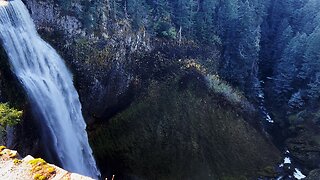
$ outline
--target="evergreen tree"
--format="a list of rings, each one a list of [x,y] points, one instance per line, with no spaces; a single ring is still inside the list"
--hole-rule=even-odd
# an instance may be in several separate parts
[[[299,76],[303,81],[307,83],[307,90],[308,96],[311,101],[314,101],[318,99],[320,95],[320,75],[319,71],[320,67],[320,59],[319,61],[320,53],[320,28],[317,28],[308,38],[307,42],[306,43],[306,48],[303,60],[302,68],[300,70]]]
[[[169,0],[155,0],[153,1],[152,12],[153,16],[155,21],[164,21],[171,22],[172,8],[170,5]]]
[[[191,34],[192,36],[194,21],[193,23],[195,13],[196,13],[197,8],[196,5],[197,5],[195,1],[193,0],[179,0],[171,2],[173,9],[173,20],[175,24],[180,30],[181,27],[182,33],[182,34],[186,34],[190,37]]]
[[[202,43],[210,44],[217,43],[216,29],[215,25],[216,17],[215,11],[216,9],[217,1],[213,0],[204,0],[202,1],[201,1],[199,10],[196,14],[195,17],[195,21],[194,26],[195,24],[195,37]]]
[[[276,75],[273,79],[274,79],[274,83],[273,87],[275,94],[279,103],[287,103],[287,102],[291,96],[291,94],[301,88],[297,81],[298,70],[301,65],[305,50],[305,45],[307,41],[307,35],[298,33],[290,42],[284,51],[281,58],[277,64],[274,71]]]
[[[308,80],[318,72],[320,68],[320,60],[319,62],[320,53],[319,48],[320,50],[320,26],[318,29],[309,36],[307,41],[306,44],[306,49],[303,61],[303,63],[299,77],[305,80]]]
[[[234,84],[238,86],[249,94],[254,94],[254,87],[257,82],[258,64],[258,60],[260,48],[260,40],[261,36],[260,31],[260,26],[262,22],[261,14],[256,13],[255,6],[248,1],[241,2],[243,1],[238,1],[238,8],[235,8],[235,2],[229,1],[227,2],[232,4],[221,6],[225,8],[225,12],[228,12],[223,19],[226,24],[220,23],[220,31],[224,32],[221,36],[223,37],[224,47],[223,58],[224,56],[224,63],[222,69],[222,75],[229,80]]]
[[[278,32],[274,38],[273,53],[273,57],[271,58],[277,60],[275,59],[281,58],[281,56],[284,50],[288,45],[290,41],[294,36],[294,32],[293,29],[286,18],[280,24],[277,31],[279,31]]]
[[[311,77],[310,82],[311,83],[308,83],[307,95],[308,95],[310,102],[310,104],[314,104],[314,105],[319,101],[320,95],[320,72],[317,72],[316,74]]]
[[[298,19],[296,21],[297,27],[299,30],[309,35],[310,34],[315,31],[315,30],[320,23],[320,14],[319,10],[320,6],[320,1],[314,0],[310,0],[306,1],[303,1],[301,6],[303,6],[301,9],[297,10],[293,10],[293,12],[296,12],[294,17],[297,17],[294,19]]]
[[[138,28],[141,26],[148,26],[148,19],[147,21],[148,15],[148,8],[149,8],[145,0],[126,0],[126,6],[127,12],[132,22],[133,27]]]
[[[110,8],[110,16],[115,20],[120,19],[125,17],[125,11],[126,5],[124,0],[108,0],[108,1]]]
[[[85,27],[87,27],[87,30],[93,31],[99,29],[103,31],[105,25],[106,27],[107,16],[110,10],[109,3],[111,2],[108,0],[103,0],[99,1],[82,1],[81,4],[83,8],[80,12],[76,11],[81,14],[80,19]]]

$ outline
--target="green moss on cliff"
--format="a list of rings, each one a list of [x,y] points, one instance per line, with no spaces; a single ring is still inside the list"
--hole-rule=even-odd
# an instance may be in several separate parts
[[[56,172],[55,168],[47,163],[46,161],[40,158],[36,158],[38,159],[33,159],[28,162],[32,167],[31,171],[33,175],[33,179],[36,180],[43,180],[50,179],[50,177],[54,175]]]
[[[108,124],[100,125],[91,135],[91,142],[99,164],[103,166],[105,161],[109,162],[116,172],[120,171],[148,179],[217,179],[225,177],[235,178],[244,177],[257,177],[259,171],[268,166],[272,166],[278,159],[278,151],[270,144],[250,125],[244,119],[245,114],[221,96],[209,93],[203,82],[202,76],[194,75],[186,75],[170,83],[153,81],[145,93],[137,98],[135,102],[127,109],[110,120]]]

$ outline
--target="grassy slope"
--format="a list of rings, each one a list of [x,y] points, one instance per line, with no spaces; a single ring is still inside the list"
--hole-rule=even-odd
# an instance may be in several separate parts
[[[266,168],[273,165],[278,159],[278,151],[270,144],[250,125],[244,119],[244,115],[238,107],[233,105],[220,95],[210,93],[203,83],[200,77],[187,77],[175,81],[161,83],[154,81],[143,95],[139,96],[131,106],[110,120],[108,124],[99,125],[95,131],[90,135],[93,148],[99,164],[103,167],[107,161],[113,169],[113,173],[121,173],[130,174],[147,179],[219,179],[257,177]]]

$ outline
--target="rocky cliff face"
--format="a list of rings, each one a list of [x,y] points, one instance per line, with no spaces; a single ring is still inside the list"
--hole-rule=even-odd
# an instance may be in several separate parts
[[[71,8],[67,10],[60,6],[54,1],[43,1],[31,0],[25,1],[37,26],[37,28],[42,35],[46,39],[54,45],[70,66],[75,76],[75,82],[82,100],[84,108],[89,118],[93,117],[98,118],[112,115],[117,109],[128,101],[132,83],[133,83],[135,74],[131,71],[137,60],[133,54],[140,54],[150,52],[152,48],[149,37],[143,29],[133,32],[128,21],[115,22],[97,31],[93,32],[88,25],[84,24],[82,20],[88,15],[83,12],[84,7],[79,3],[72,3]],[[99,24],[104,25],[106,20],[102,20]]]
[[[58,7],[53,0],[49,1],[48,1],[27,0],[29,1],[25,1],[25,2],[29,9],[31,13],[33,19],[39,30],[40,29],[44,29],[48,31],[59,30],[63,32],[68,37],[72,37],[81,35],[85,35],[85,33],[82,28],[82,26],[77,17],[71,15],[65,14],[61,11],[61,7]],[[77,6],[76,3],[75,6]]]

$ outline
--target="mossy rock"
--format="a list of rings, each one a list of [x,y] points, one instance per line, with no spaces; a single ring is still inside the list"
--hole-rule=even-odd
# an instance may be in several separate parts
[[[0,146],[0,152],[4,150],[5,148],[6,150],[6,146]]]
[[[31,173],[32,171],[33,175],[33,179],[36,180],[43,180],[48,179],[55,174],[56,171],[54,167],[50,165],[44,160],[40,158],[35,158],[37,159],[33,159],[28,162],[32,167]]]
[[[22,160],[18,159],[14,159],[13,162],[15,165],[18,165],[22,163]]]
[[[47,164],[46,161],[40,158],[35,158],[37,159],[30,160],[28,163],[33,166],[38,166]]]

